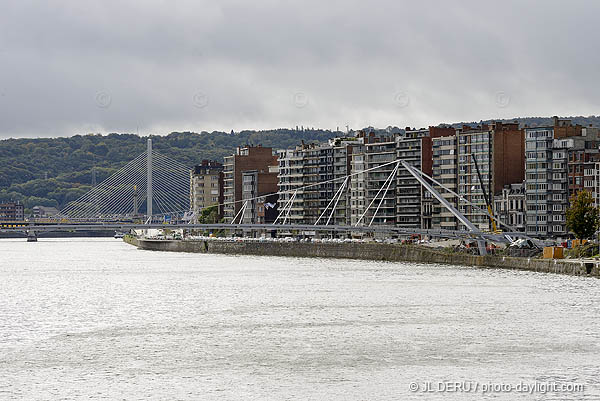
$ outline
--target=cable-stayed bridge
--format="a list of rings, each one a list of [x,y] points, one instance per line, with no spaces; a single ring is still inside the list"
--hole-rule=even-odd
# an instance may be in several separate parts
[[[282,207],[274,224],[242,224],[242,214],[249,199],[243,199],[244,205],[229,224],[194,224],[194,217],[190,211],[190,167],[152,150],[152,140],[148,139],[147,151],[136,157],[105,180],[78,199],[69,203],[53,220],[44,224],[25,224],[12,227],[0,227],[0,231],[27,231],[29,236],[42,231],[121,230],[159,228],[178,228],[212,230],[224,230],[248,232],[288,232],[301,230],[328,233],[377,233],[391,235],[421,234],[442,238],[468,238],[476,240],[481,254],[485,254],[485,241],[509,242],[513,238],[526,236],[489,213],[402,160],[396,160],[340,178],[345,181],[327,205],[314,225],[287,224],[289,211],[298,191],[321,183],[314,183],[288,193],[289,201]],[[443,230],[421,229],[393,226],[372,226],[375,217],[400,167],[404,168],[465,226],[466,230]],[[393,169],[356,224],[352,226],[329,225],[334,210],[351,176],[391,165]],[[440,194],[432,185],[436,185],[508,229],[503,234],[484,232],[474,225]],[[370,221],[363,219],[370,208],[374,211]]]
[[[185,165],[153,150],[150,138],[147,151],[138,156],[78,199],[69,203],[56,217],[63,221],[112,221],[129,220],[145,216],[149,223],[155,219],[160,220],[166,216],[177,215],[188,211],[190,201],[189,168]]]

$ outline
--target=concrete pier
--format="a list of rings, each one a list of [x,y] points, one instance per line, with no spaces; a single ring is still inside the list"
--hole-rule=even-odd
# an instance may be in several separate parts
[[[397,262],[438,263],[469,266],[485,268],[496,268],[586,276],[600,277],[600,262],[559,260],[549,259],[521,258],[497,256],[480,256],[457,253],[452,253],[416,245],[408,245],[373,243],[338,243],[276,242],[197,240],[153,240],[139,239],[128,236],[123,240],[142,249],[160,251],[269,256],[336,258],[341,258]]]

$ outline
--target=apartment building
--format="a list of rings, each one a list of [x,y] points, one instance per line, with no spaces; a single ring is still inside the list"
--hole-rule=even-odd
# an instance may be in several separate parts
[[[465,125],[457,130],[458,150],[458,193],[472,204],[460,201],[459,209],[473,224],[483,230],[491,229],[490,219],[484,211],[487,207],[483,189],[492,203],[494,195],[500,193],[505,185],[522,182],[524,178],[525,156],[524,130],[519,129],[518,123],[510,123],[494,122],[474,127]],[[477,166],[480,172],[481,182],[477,171]]]
[[[352,173],[352,155],[355,150],[361,146],[356,137],[339,137],[330,140],[329,144],[333,149],[333,190],[334,196],[340,191],[338,198],[331,206],[335,208],[330,224],[341,225],[351,225],[351,177],[347,177]]]
[[[567,139],[554,139],[554,127],[538,127],[536,128],[526,128],[526,177],[525,181],[526,187],[526,233],[531,236],[542,237],[554,237],[566,235],[566,230],[564,213],[568,205],[568,170],[567,165],[569,144]]]
[[[396,225],[396,180],[388,180],[395,166],[393,162],[397,159],[396,140],[396,135],[389,133],[377,135],[373,132],[360,131],[357,136],[360,145],[354,149],[351,159],[353,172],[358,174],[353,175],[351,179],[351,224],[370,225]]]
[[[294,149],[282,150],[278,152],[279,170],[279,187],[280,195],[278,207],[280,211],[285,212],[289,222],[293,224],[314,224],[332,197],[334,188],[332,180],[333,176],[333,148],[327,144],[303,144]]]
[[[194,167],[190,173],[190,208],[196,218],[200,216],[204,208],[215,205],[219,205],[218,209],[219,219],[223,214],[223,206],[224,194],[223,189],[224,185],[223,176],[223,165],[215,161],[203,160],[201,164]]]
[[[244,211],[240,221],[243,224],[270,224],[274,222],[277,216],[277,207],[278,195],[274,189],[277,188],[278,178],[278,170],[277,166],[269,166],[269,171],[250,170],[242,172],[242,206]]]
[[[457,136],[454,129],[450,128],[451,131],[445,131],[449,134],[445,136],[439,135],[432,137],[432,155],[433,159],[432,170],[432,177],[443,186],[456,193],[458,190],[458,165]],[[454,215],[446,208],[441,203],[436,200],[433,205],[432,227],[435,228],[449,230],[455,230],[462,227]],[[439,193],[452,205],[458,209],[458,199],[451,193],[441,188],[437,188]],[[430,127],[430,129],[437,127]]]
[[[24,221],[24,205],[19,202],[7,202],[5,203],[0,203],[0,221]]]
[[[433,227],[433,211],[435,206],[439,206],[439,202],[433,198],[430,192],[426,189],[404,168],[400,167],[397,174],[396,192],[397,214],[397,226],[429,229]],[[406,127],[404,134],[398,135],[396,139],[397,159],[403,161],[421,171],[429,176],[433,176],[433,162],[438,158],[433,156],[433,140],[438,139],[455,136],[455,130],[450,127],[433,127],[417,129]],[[438,148],[438,153],[452,153],[456,158],[456,151],[441,152]],[[455,182],[456,175],[453,176]]]
[[[302,144],[294,149],[282,150],[278,152],[279,168],[279,182],[280,196],[278,206],[281,211],[286,213],[287,218],[290,222],[298,224],[326,224],[343,225],[350,225],[350,179],[345,180],[351,171],[351,159],[354,149],[361,145],[356,137],[338,137],[330,140],[325,144]],[[287,204],[292,198],[292,205]],[[289,214],[287,210],[289,205]]]
[[[223,171],[224,177],[224,217],[228,222],[233,220],[240,210],[243,204],[242,199],[243,186],[242,181],[244,171],[256,171],[260,173],[270,173],[270,166],[277,166],[277,156],[273,154],[272,148],[268,147],[264,147],[260,146],[252,146],[238,147],[233,155],[228,156],[224,158],[224,167]],[[270,184],[265,184],[264,191],[269,192],[276,193],[278,189],[277,183],[269,179]]]
[[[578,125],[573,126],[570,120],[562,120],[555,117],[552,126],[531,128],[525,128],[526,142],[526,231],[528,235],[540,237],[565,237],[568,233],[565,216],[570,197],[582,189],[589,189],[594,195],[596,187],[595,178],[596,160],[598,160],[598,130],[592,127],[584,128]]]
[[[425,202],[425,193],[429,193],[422,186],[404,167],[400,166],[396,176],[396,221],[398,226],[417,228],[431,228],[431,209],[432,205],[430,196]],[[429,175],[432,175],[432,144],[428,129],[417,129],[406,127],[404,134],[396,137],[396,158],[405,162],[415,168]]]

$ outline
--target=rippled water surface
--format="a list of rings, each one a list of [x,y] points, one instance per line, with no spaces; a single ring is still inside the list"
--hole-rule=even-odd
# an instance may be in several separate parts
[[[18,240],[0,240],[0,399],[267,399],[271,400],[294,399],[482,399],[482,393],[448,392],[421,393],[427,382],[439,390],[441,381],[486,383],[584,383],[585,391],[545,394],[501,393],[487,394],[494,399],[600,399],[600,280],[558,275],[446,266],[342,260],[185,254],[142,251],[114,239],[41,239],[36,244]],[[420,386],[419,391],[411,392],[411,382]]]

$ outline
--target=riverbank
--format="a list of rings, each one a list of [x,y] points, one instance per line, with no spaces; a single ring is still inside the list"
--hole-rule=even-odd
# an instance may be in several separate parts
[[[288,243],[282,242],[260,242],[201,240],[162,240],[140,239],[128,235],[124,241],[141,249],[158,251],[204,253],[241,255],[307,257],[355,259],[395,262],[438,263],[488,268],[497,268],[572,275],[600,277],[600,262],[526,258],[521,258],[497,256],[480,256],[447,252],[417,245],[408,245],[377,243],[321,243],[299,242]]]

